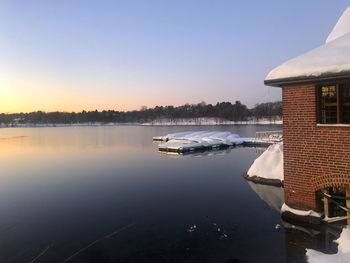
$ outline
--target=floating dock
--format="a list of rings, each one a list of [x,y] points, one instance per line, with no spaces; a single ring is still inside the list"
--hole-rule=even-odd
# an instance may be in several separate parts
[[[275,135],[266,137],[258,136],[253,137],[249,138],[243,138],[236,134],[233,134],[229,132],[223,132],[213,131],[215,132],[201,131],[194,132],[192,131],[187,131],[185,132],[175,133],[164,136],[153,137],[153,141],[158,141],[162,142],[158,147],[159,152],[187,153],[201,151],[223,149],[230,147],[234,147],[239,145],[250,146],[267,146],[272,144],[277,143],[282,141],[282,136]]]

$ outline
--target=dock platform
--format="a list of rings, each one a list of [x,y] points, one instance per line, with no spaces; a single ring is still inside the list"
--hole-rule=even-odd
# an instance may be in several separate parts
[[[268,146],[272,144],[277,143],[282,141],[282,136],[277,134],[272,134],[267,132],[263,132],[270,135],[267,137],[258,136],[246,138],[240,137],[239,135],[228,132],[221,132],[213,131],[215,132],[202,131],[196,132],[188,131],[184,132],[171,134],[164,136],[153,137],[153,141],[161,142],[158,147],[159,152],[186,153],[188,153],[200,151],[224,149],[230,147],[234,147],[239,145],[251,147]]]

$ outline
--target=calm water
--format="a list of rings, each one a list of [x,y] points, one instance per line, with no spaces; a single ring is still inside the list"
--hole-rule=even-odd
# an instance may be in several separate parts
[[[253,148],[234,148],[223,151],[180,156],[157,153],[157,144],[152,142],[152,137],[185,130],[219,130],[230,131],[245,136],[253,136],[257,130],[279,130],[280,126],[242,126],[215,127],[80,127],[58,128],[22,128],[0,129],[0,262],[29,262],[44,252],[35,262],[89,262],[304,262],[305,247],[329,251],[337,251],[329,240],[334,239],[327,231],[293,227],[282,221],[278,210],[283,200],[282,190],[278,188],[248,184],[242,177],[261,150]],[[192,233],[186,232],[194,223],[197,227]],[[280,232],[275,230],[275,224],[283,225]]]

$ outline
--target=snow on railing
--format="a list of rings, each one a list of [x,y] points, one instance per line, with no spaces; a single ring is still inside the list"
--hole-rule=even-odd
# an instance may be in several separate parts
[[[279,130],[275,131],[264,131],[256,132],[255,135],[255,141],[264,141],[277,142],[281,142],[282,140],[283,135],[283,131],[282,130]]]

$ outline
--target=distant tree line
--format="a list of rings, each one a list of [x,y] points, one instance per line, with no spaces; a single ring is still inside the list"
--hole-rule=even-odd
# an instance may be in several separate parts
[[[224,120],[237,121],[245,121],[253,118],[258,119],[266,118],[269,119],[274,119],[282,117],[282,101],[256,104],[252,109],[248,109],[246,105],[242,104],[239,100],[234,103],[228,102],[219,102],[214,105],[203,102],[196,104],[186,104],[178,107],[170,106],[157,106],[153,108],[148,108],[144,106],[140,110],[128,111],[125,112],[112,110],[96,111],[87,111],[67,113],[68,112],[47,112],[39,111],[27,113],[20,113],[8,114],[4,113],[0,114],[0,122],[7,125],[14,124],[66,124],[83,123],[96,122],[107,123],[148,122],[160,119],[198,118],[207,117],[212,117]]]

